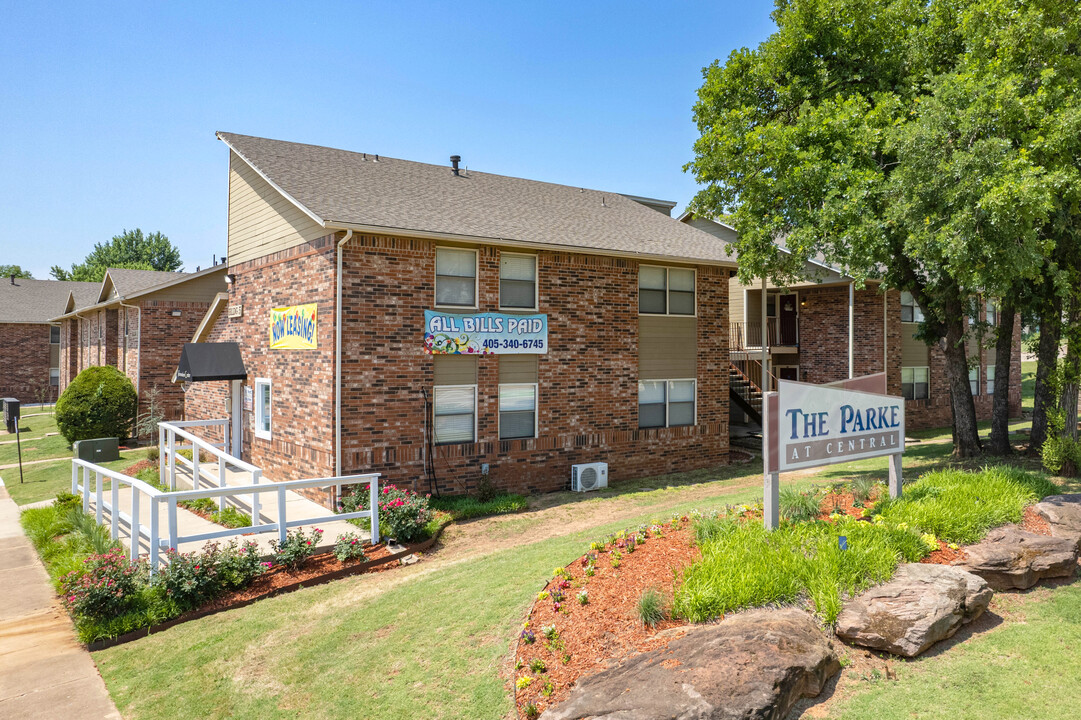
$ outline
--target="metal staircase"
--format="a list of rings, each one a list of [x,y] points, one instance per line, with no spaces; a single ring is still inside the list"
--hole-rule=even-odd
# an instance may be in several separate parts
[[[730,398],[752,419],[761,426],[762,420],[763,391],[761,386],[762,367],[760,362],[748,359],[730,360],[729,379]],[[770,373],[765,377],[770,390],[776,389],[776,378]]]

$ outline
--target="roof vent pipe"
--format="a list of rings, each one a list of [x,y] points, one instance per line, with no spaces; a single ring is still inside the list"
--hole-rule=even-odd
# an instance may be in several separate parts
[[[16,276],[14,273],[10,275],[10,281],[12,285],[15,285]]]
[[[452,171],[455,177],[460,175],[459,168],[459,164],[462,158],[458,155],[453,155],[449,157],[452,164]]]

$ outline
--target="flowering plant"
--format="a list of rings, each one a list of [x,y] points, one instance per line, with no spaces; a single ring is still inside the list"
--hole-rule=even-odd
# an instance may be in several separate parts
[[[361,539],[354,533],[346,533],[338,536],[335,543],[334,550],[335,557],[341,562],[358,559],[363,561],[367,559],[363,549]]]
[[[145,582],[145,565],[130,563],[121,552],[112,551],[104,554],[92,555],[84,561],[84,570],[70,572],[60,580],[60,591],[65,601],[76,614],[91,618],[107,619],[122,614],[127,608],[131,600],[141,589]]]
[[[536,638],[535,634],[532,630],[528,628],[524,628],[521,632],[520,636],[521,640],[527,644],[533,644]]]
[[[182,610],[192,609],[220,592],[221,586],[219,581],[220,563],[220,551],[217,543],[208,543],[200,553],[179,553],[171,548],[166,553],[167,565],[158,572],[154,581],[177,605]]]
[[[267,571],[267,564],[261,561],[258,543],[253,540],[247,540],[238,546],[237,540],[233,540],[222,549],[218,559],[219,575],[221,582],[226,588],[235,589],[246,587],[257,577]]]
[[[323,531],[315,527],[309,537],[302,529],[295,532],[288,532],[285,542],[280,542],[276,539],[269,542],[277,555],[277,562],[295,570],[301,566],[307,558],[313,554],[322,536]]]
[[[433,519],[434,513],[429,507],[429,496],[416,493],[406,489],[401,489],[393,485],[388,485],[383,488],[379,496],[379,518],[381,525],[387,529],[389,535],[400,542],[411,542],[420,538],[426,525]]]

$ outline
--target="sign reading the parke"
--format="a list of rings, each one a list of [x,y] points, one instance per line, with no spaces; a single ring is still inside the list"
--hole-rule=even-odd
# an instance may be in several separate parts
[[[424,348],[427,354],[546,354],[548,350],[547,314],[522,315],[497,313],[451,314],[425,310]]]
[[[904,452],[904,398],[839,388],[788,381],[779,381],[777,431],[779,472]]]
[[[272,309],[270,317],[269,334],[269,348],[274,349],[317,349],[317,303],[308,304]]]

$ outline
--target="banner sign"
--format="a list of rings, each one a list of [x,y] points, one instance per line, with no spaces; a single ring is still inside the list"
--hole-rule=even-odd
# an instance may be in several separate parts
[[[269,332],[269,348],[274,349],[317,349],[317,303],[311,303],[302,305],[271,309]]]
[[[547,314],[520,315],[497,313],[451,314],[425,310],[424,349],[427,354],[546,354],[548,350]]]
[[[842,388],[780,380],[778,384],[776,429],[769,445],[776,444],[778,467],[768,469],[774,472],[792,470],[879,456],[900,454],[904,451],[905,421],[903,398]]]

